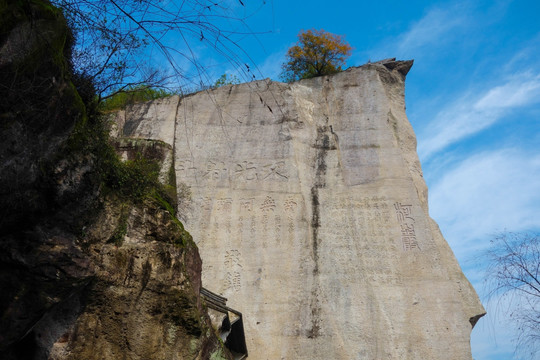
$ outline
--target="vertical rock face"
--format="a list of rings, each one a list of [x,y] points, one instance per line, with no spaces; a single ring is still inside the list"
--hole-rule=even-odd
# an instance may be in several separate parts
[[[111,186],[117,179],[141,185],[151,177],[120,163],[103,135],[106,130],[100,120],[83,102],[68,64],[71,40],[63,14],[47,1],[3,1],[0,6],[0,190],[0,360],[84,359],[88,360],[119,359],[233,359],[212,330],[210,320],[199,295],[201,262],[197,248],[164,199],[132,194],[137,187]],[[117,144],[127,159],[136,152],[147,155],[167,169],[172,163],[172,147],[155,141],[129,140]]]
[[[173,145],[177,180],[191,186],[192,202],[180,204],[180,213],[199,247],[203,261],[203,285],[228,298],[230,306],[242,311],[250,359],[470,359],[470,331],[484,310],[435,223],[428,215],[427,191],[416,152],[416,138],[405,114],[404,79],[412,63],[389,60],[347,70],[336,75],[286,84],[267,81],[225,87],[183,98],[171,98],[129,110],[122,121],[130,136],[158,139]]]

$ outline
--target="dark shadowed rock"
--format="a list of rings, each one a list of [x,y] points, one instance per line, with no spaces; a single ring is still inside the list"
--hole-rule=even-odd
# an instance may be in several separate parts
[[[124,182],[135,179],[131,187],[148,180],[149,176],[118,161],[103,135],[106,130],[98,117],[86,108],[73,82],[75,78],[68,65],[70,34],[61,12],[44,0],[11,2],[0,6],[0,203],[0,358],[5,359],[230,359],[230,355],[213,331],[205,308],[200,299],[201,261],[197,248],[174,214],[173,205],[168,205],[166,193],[157,184],[141,195],[141,191],[130,193]],[[166,184],[171,162],[171,147],[165,144],[133,142],[118,146],[128,152],[127,157],[149,156],[148,169],[154,160],[167,170],[160,178]]]

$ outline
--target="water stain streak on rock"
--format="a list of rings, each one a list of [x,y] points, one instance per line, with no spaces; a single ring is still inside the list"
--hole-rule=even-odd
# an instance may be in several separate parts
[[[171,98],[135,107],[120,115],[130,136],[160,140],[173,146],[177,181],[191,186],[192,200],[182,205],[180,213],[198,245],[203,261],[203,285],[228,298],[230,306],[243,312],[249,356],[255,359],[470,359],[471,320],[485,313],[475,292],[464,276],[437,225],[428,215],[427,191],[416,151],[416,138],[405,113],[404,80],[413,62],[389,60],[351,69],[335,75],[286,84],[266,80],[220,88],[179,99]]]

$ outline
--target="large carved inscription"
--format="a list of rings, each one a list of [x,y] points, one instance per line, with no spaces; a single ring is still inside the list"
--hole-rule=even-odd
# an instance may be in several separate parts
[[[263,248],[266,248],[268,245],[268,225],[269,219],[274,212],[276,207],[275,200],[271,196],[267,196],[263,202],[260,206],[260,210],[262,214],[262,243]]]
[[[260,82],[219,89],[182,100],[173,111],[178,116],[170,131],[174,131],[174,161],[177,180],[192,187],[193,196],[182,219],[197,243],[203,263],[203,285],[229,299],[231,306],[243,312],[250,356],[262,359],[391,359],[412,358],[471,359],[466,349],[470,325],[467,320],[482,310],[473,299],[461,305],[456,294],[465,299],[467,285],[427,211],[424,185],[414,152],[414,136],[404,113],[402,71],[376,62],[332,77],[318,78],[294,84]],[[267,108],[259,93],[280,101],[280,106]]]
[[[205,197],[199,197],[195,199],[193,208],[199,209],[199,229],[201,233],[197,236],[199,244],[206,244],[202,249],[212,248],[210,244],[227,244],[227,249],[220,260],[216,261],[214,256],[203,257],[203,275],[208,278],[218,279],[222,287],[218,290],[226,296],[241,291],[247,280],[245,274],[255,273],[255,270],[249,271],[246,267],[246,262],[242,255],[243,252],[251,253],[269,248],[279,248],[285,241],[288,248],[298,246],[298,239],[296,235],[297,225],[302,217],[300,204],[301,198],[298,194],[276,194],[272,193],[249,197],[234,193],[230,196],[213,198]],[[263,264],[252,264],[251,268],[258,268]]]
[[[220,181],[224,180],[250,182],[255,181],[261,182],[276,181],[281,182],[289,180],[291,172],[285,160],[246,160],[234,162],[226,162],[213,159],[197,162],[185,159],[177,161],[177,174],[181,180],[200,179],[208,181]]]
[[[227,270],[226,285],[225,283],[226,288],[235,292],[239,291],[242,286],[242,282],[241,278],[242,274],[241,272],[242,268],[241,253],[238,249],[232,249],[225,252],[225,256],[224,265]]]
[[[327,207],[323,212],[329,215],[323,217],[322,234],[329,243],[333,244],[327,250],[329,254],[335,261],[337,266],[331,271],[344,275],[354,273],[358,273],[362,279],[368,282],[376,282],[390,284],[402,284],[400,274],[395,272],[392,263],[396,261],[395,256],[400,251],[396,236],[396,228],[402,229],[393,219],[394,203],[384,196],[360,197],[339,195],[326,200]]]
[[[294,199],[292,196],[286,198],[283,206],[287,221],[287,239],[289,243],[293,242],[295,227],[295,222],[296,212],[298,207],[298,203]]]
[[[329,211],[336,215],[340,214],[345,215],[348,220],[344,225],[347,229],[354,228],[354,233],[358,236],[365,238],[381,237],[387,235],[391,217],[389,201],[384,197],[363,197],[359,198],[351,196],[343,197],[338,196],[333,198],[328,201]],[[374,245],[372,241],[371,245]]]
[[[414,227],[415,223],[415,219],[412,215],[412,205],[403,204],[397,201],[394,205],[395,210],[397,219],[399,223],[401,231],[401,239],[403,246],[403,250],[407,251],[414,250],[419,250],[419,248]]]

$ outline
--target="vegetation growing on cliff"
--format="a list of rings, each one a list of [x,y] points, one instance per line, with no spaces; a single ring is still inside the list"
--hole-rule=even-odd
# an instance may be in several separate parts
[[[170,176],[164,185],[159,180],[160,165],[154,160],[145,158],[141,152],[136,152],[134,159],[122,161],[109,141],[107,117],[99,113],[89,116],[88,120],[79,122],[62,151],[58,154],[58,158],[65,158],[75,162],[82,158],[92,162],[100,185],[100,194],[108,199],[113,200],[123,209],[115,231],[110,241],[118,245],[122,244],[122,239],[126,232],[125,223],[126,209],[150,201],[168,212],[172,222],[178,226],[180,236],[172,241],[176,245],[186,245],[192,243],[191,235],[185,230],[182,224],[176,217],[177,195],[175,178]]]
[[[101,113],[96,100],[95,81],[87,74],[74,72],[71,59],[73,39],[61,13],[44,0],[24,0],[12,2],[0,2],[0,39],[2,54],[0,58],[0,190],[0,289],[0,357],[7,360],[45,358],[101,359],[114,357],[171,358],[209,358],[203,354],[222,351],[223,347],[211,330],[207,316],[198,299],[200,283],[200,258],[189,234],[175,217],[176,192],[173,175],[166,185],[159,183],[159,165],[141,155],[122,163],[109,140],[107,119]],[[181,306],[164,313],[164,303]]]
[[[251,32],[243,21],[252,14],[237,15],[236,4],[245,9],[243,2],[233,4],[206,0],[159,1],[143,0],[118,0],[114,1],[102,0],[52,0],[53,4],[63,9],[75,34],[77,40],[74,60],[75,68],[93,80],[99,98],[141,85],[156,87],[189,88],[213,85],[206,71],[204,60],[193,48],[194,44],[200,44],[228,62],[247,78],[252,78],[249,68],[244,65],[250,59],[239,47],[238,42]],[[252,1],[253,7],[257,3],[264,5],[264,0]]]
[[[235,75],[231,74],[222,74],[216,81],[213,86],[216,88],[226,85],[233,85],[238,84],[241,82],[240,81]]]
[[[336,73],[340,71],[346,60],[351,55],[352,47],[345,40],[343,36],[330,33],[322,30],[313,30],[301,31],[298,35],[298,40],[297,44],[290,48],[286,55],[286,62],[282,66],[283,70],[281,76],[284,80],[288,82],[325,75]]]
[[[176,200],[176,183],[162,184],[158,180],[159,164],[142,156],[122,162],[109,140],[109,124],[98,105],[93,77],[74,71],[72,56],[74,40],[61,12],[45,1],[25,1],[12,6],[2,3],[0,7],[0,38],[7,41],[9,51],[0,67],[0,87],[2,132],[5,142],[0,147],[3,163],[2,186],[7,192],[1,197],[4,210],[2,225],[3,230],[32,226],[32,221],[58,213],[62,221],[75,228],[85,228],[95,212],[83,210],[96,207],[105,200],[117,202],[123,208],[149,201],[169,212],[181,234],[174,244],[191,244],[191,237],[175,217]],[[164,96],[164,92],[153,89],[141,88],[133,92],[133,97],[118,95],[117,103]],[[112,237],[114,243],[119,244],[126,231],[125,215],[123,211],[116,230]],[[17,43],[19,36],[26,40],[21,44]],[[26,25],[33,23],[35,28]]]
[[[138,103],[164,98],[176,94],[176,92],[167,90],[162,88],[157,88],[146,85],[138,85],[140,86],[129,87],[123,90],[103,99],[100,104],[100,110],[104,112],[112,111],[120,109],[124,109],[128,106]]]

